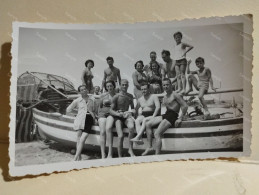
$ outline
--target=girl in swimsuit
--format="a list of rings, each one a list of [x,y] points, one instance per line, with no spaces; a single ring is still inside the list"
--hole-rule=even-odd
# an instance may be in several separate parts
[[[85,63],[85,67],[86,67],[83,71],[81,78],[83,86],[84,85],[86,85],[87,89],[91,95],[92,93],[93,95],[94,89],[92,80],[94,76],[93,75],[91,71],[91,70],[94,66],[94,61],[89,59]]]
[[[207,116],[210,114],[208,110],[207,106],[203,97],[208,91],[209,87],[209,84],[211,84],[211,89],[215,91],[216,91],[216,88],[213,87],[213,81],[211,75],[211,70],[208,68],[204,67],[205,62],[203,58],[200,57],[195,60],[196,66],[200,69],[195,71],[190,71],[189,64],[190,66],[191,61],[192,60],[188,61],[187,68],[187,74],[192,74],[188,76],[189,90],[185,93],[187,94],[193,91],[193,86],[199,91],[199,95],[198,97],[203,107],[205,112],[205,116]],[[198,74],[199,82],[194,75],[195,74]]]
[[[151,71],[148,74],[148,80],[150,84],[152,93],[154,94],[158,94],[162,93],[162,76],[161,69],[158,63],[156,62],[151,62],[150,67]]]
[[[100,139],[101,155],[103,160],[105,157],[106,136],[106,131],[107,127],[113,126],[114,121],[109,119],[108,121],[107,118],[109,115],[110,110],[111,106],[111,101],[112,97],[116,94],[115,92],[115,88],[116,86],[114,81],[107,81],[104,86],[106,91],[108,91],[108,92],[102,95],[100,101],[100,106],[98,112],[98,120],[100,131]],[[109,137],[108,139],[110,139]]]
[[[140,98],[142,95],[141,88],[140,90],[140,85],[143,81],[147,81],[147,77],[143,71],[144,66],[143,61],[138,61],[135,63],[135,67],[136,71],[132,74],[133,82],[135,87],[134,88],[134,94],[136,99]]]

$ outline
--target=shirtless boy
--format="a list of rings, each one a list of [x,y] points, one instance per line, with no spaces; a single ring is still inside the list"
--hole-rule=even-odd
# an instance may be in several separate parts
[[[190,45],[182,42],[182,34],[181,32],[177,32],[173,34],[176,44],[176,45],[174,48],[174,53],[175,67],[178,84],[179,87],[178,88],[176,92],[183,94],[186,92],[186,80],[185,73],[187,64],[186,55],[189,51],[193,49],[193,46]]]
[[[149,120],[153,120],[153,118],[159,115],[160,109],[160,103],[158,97],[150,92],[149,84],[145,82],[144,82],[142,83],[141,84],[141,89],[143,96],[142,96],[137,100],[137,104],[136,108],[139,108],[140,112],[136,120],[135,121],[136,128],[138,135],[134,138],[130,140],[139,144],[143,144],[144,143],[141,138],[145,130],[145,125]],[[149,137],[147,138],[148,142],[149,148],[152,147],[152,135],[146,135]]]
[[[193,91],[193,87],[194,85],[195,89],[199,91],[199,93],[198,97],[203,107],[205,112],[205,116],[207,116],[210,114],[208,110],[208,108],[203,97],[208,91],[209,87],[209,83],[211,85],[211,89],[215,91],[216,91],[216,88],[214,88],[210,69],[205,67],[204,66],[205,63],[204,58],[199,57],[195,60],[196,66],[197,66],[199,70],[194,71],[190,71],[189,64],[190,66],[191,61],[188,63],[187,68],[187,74],[190,74],[188,78],[189,88],[189,90],[185,93],[187,94]],[[197,79],[194,75],[196,74],[198,75],[199,81]]]
[[[121,83],[121,79],[120,70],[113,65],[114,63],[114,59],[112,57],[108,57],[106,58],[107,64],[110,66],[104,70],[104,77],[103,79],[101,92],[103,92],[104,85],[106,81],[110,81],[111,80],[115,82],[116,84],[117,92],[119,91],[119,87]]]
[[[133,152],[133,144],[130,140],[131,139],[133,138],[134,132],[134,120],[132,116],[135,113],[133,99],[133,95],[128,93],[127,92],[129,85],[129,84],[128,80],[122,78],[121,83],[121,88],[120,92],[113,97],[112,100],[110,112],[111,116],[110,116],[106,119],[109,120],[108,118],[111,117],[115,120],[114,121],[118,136],[118,156],[122,158],[123,140],[124,139],[123,132],[123,125],[125,124],[129,130],[129,148],[128,153],[129,153],[131,157],[135,156]],[[107,159],[108,158],[112,158],[112,147],[109,147],[109,151]],[[107,131],[108,134],[112,133],[112,128],[108,128]],[[129,105],[131,108],[131,112],[127,111],[129,110]],[[113,144],[111,143],[107,143],[111,145]]]
[[[161,116],[158,116],[151,120],[146,123],[146,130],[147,134],[152,134],[152,128],[157,125],[159,124],[158,128],[156,129],[154,133],[156,145],[155,143],[155,152],[156,154],[160,154],[162,146],[162,136],[167,129],[169,128],[178,127],[182,121],[183,116],[186,114],[188,107],[186,103],[180,95],[173,91],[172,83],[171,83],[170,79],[166,78],[163,81],[163,88],[166,93],[163,100],[163,104],[165,105],[167,110],[166,113]],[[152,148],[147,148],[145,152],[141,155],[145,155],[147,154],[154,149]],[[182,112],[179,118],[178,119],[178,114],[180,110],[181,107]]]

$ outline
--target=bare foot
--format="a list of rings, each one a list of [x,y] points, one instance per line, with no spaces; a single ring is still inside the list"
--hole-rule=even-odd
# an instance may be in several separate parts
[[[144,143],[144,141],[143,140],[139,140],[135,142],[137,145],[143,145]]]
[[[142,154],[142,156],[144,156],[153,151],[155,150],[152,148],[147,148]]]
[[[193,91],[193,89],[191,88],[187,91],[186,91],[185,95],[186,93],[186,95]]]
[[[74,161],[79,161],[83,158],[80,157],[82,156],[80,155],[76,157],[74,157]]]
[[[143,140],[139,139],[136,137],[132,139],[129,141],[134,142],[139,145],[143,145],[144,144]]]
[[[209,116],[210,114],[210,112],[209,111],[205,111],[204,114],[205,116]]]
[[[131,157],[135,157],[135,155],[132,150],[128,150],[128,152]]]
[[[139,140],[137,136],[131,139],[130,140],[131,142],[135,142]]]
[[[85,160],[89,160],[91,157],[87,155],[86,156],[84,159]],[[81,156],[80,159],[81,161]]]
[[[204,114],[204,119],[207,120],[210,118],[210,114],[209,111],[205,111]]]

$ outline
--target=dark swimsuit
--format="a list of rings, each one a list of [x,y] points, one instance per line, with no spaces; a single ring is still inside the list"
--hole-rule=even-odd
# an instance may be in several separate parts
[[[119,121],[118,120],[122,122],[122,124],[124,124],[127,118],[120,117],[116,116],[113,116],[114,120],[114,124],[117,122],[115,121]]]
[[[166,110],[165,114],[162,115],[162,118],[167,120],[167,121],[171,123],[172,127],[175,127],[175,122],[178,118],[178,113],[172,110],[167,109],[167,112]]]
[[[176,60],[175,66],[176,64],[176,66],[187,65],[187,61],[186,58],[182,58],[184,59]]]
[[[91,114],[89,113],[87,113],[86,116],[85,121],[85,125],[83,130],[81,131],[87,133],[89,134],[91,130],[93,123],[94,125],[94,120]]]
[[[146,117],[152,116],[154,112],[152,111],[143,111],[142,114],[145,118]]]
[[[99,110],[98,114],[98,118],[106,118],[111,114],[109,113],[111,106],[111,98],[110,100],[109,95],[108,93],[107,95],[103,97],[102,106],[101,104]],[[105,97],[107,97],[108,95],[108,98]]]

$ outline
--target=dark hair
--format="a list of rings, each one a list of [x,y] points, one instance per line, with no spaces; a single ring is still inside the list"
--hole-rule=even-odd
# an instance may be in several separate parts
[[[164,53],[166,56],[170,56],[170,52],[167,50],[163,50],[162,52],[162,56]]]
[[[84,87],[87,89],[87,86],[85,85],[80,85],[78,88],[78,92],[80,92],[80,90],[83,86]]]
[[[200,62],[201,60],[201,62],[205,63],[205,62],[204,58],[200,57],[198,57],[195,61],[195,63]]]
[[[174,39],[176,35],[180,35],[182,39],[183,34],[182,36],[182,34],[179,30],[178,32],[174,33],[173,37],[174,35]]]
[[[108,91],[106,85],[109,83],[111,83],[113,86],[115,90],[116,86],[115,81],[111,80],[109,80],[105,82],[104,87],[106,91]]]
[[[156,56],[156,52],[155,51],[151,51],[150,54],[151,56],[151,54],[155,54]]]
[[[108,56],[106,59],[106,61],[110,60],[114,61],[113,57]]]
[[[156,61],[152,61],[154,62],[150,62],[150,68],[152,71],[152,64],[156,64],[158,68],[159,71],[160,67],[160,66],[158,62]]]
[[[86,67],[89,65],[87,64],[91,62],[93,65],[94,68],[94,61],[90,59],[88,59],[87,61],[86,59],[85,66]]]
[[[140,60],[136,62],[135,65],[135,70],[136,68],[138,63],[141,63],[142,67],[144,67],[144,65],[143,61]]]
[[[168,78],[164,78],[163,81],[169,81],[170,83],[171,84],[172,84],[171,80]]]
[[[150,86],[148,82],[147,81],[143,81],[141,82],[140,83],[140,87],[147,85],[147,88],[151,87]]]

